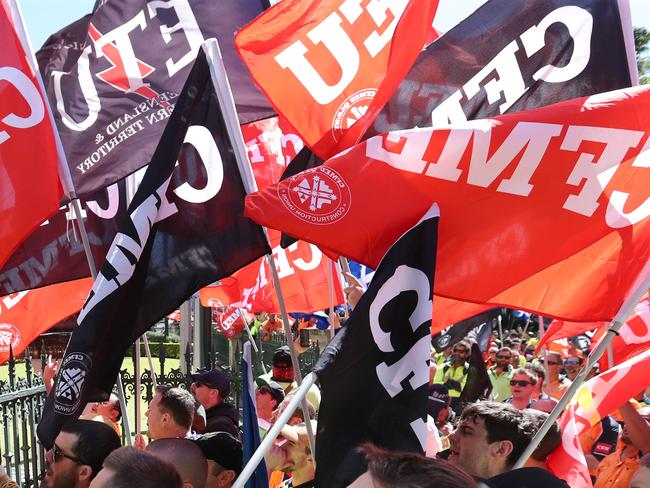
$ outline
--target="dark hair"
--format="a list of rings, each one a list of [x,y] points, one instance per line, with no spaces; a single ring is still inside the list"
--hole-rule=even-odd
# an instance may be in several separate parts
[[[557,422],[554,422],[550,429],[533,452],[530,457],[537,461],[546,461],[549,455],[559,447],[562,443],[562,435]],[[531,418],[535,433],[539,430],[544,422],[549,416],[547,413],[538,410],[526,409],[522,411]]]
[[[530,370],[536,374],[541,382],[545,381],[546,374],[543,366],[540,365],[535,363],[529,363],[524,366],[524,369],[526,369]]]
[[[77,440],[75,444],[72,448],[72,453],[80,462],[91,467],[92,471],[92,479],[101,470],[103,462],[110,453],[121,446],[120,439],[114,429],[102,422],[90,420],[75,420],[75,421],[63,427],[62,431],[76,436]]]
[[[506,463],[508,467],[512,467],[534,436],[535,430],[531,417],[509,404],[505,404],[489,401],[483,401],[466,406],[461,415],[461,420],[469,419],[475,422],[478,418],[484,420],[488,443],[506,440],[512,442],[513,450],[507,458]]]
[[[103,467],[114,472],[109,483],[115,488],[130,488],[134,486],[141,488],[183,488],[183,482],[177,470],[169,463],[147,452],[128,446],[113,451],[106,459]]]
[[[467,350],[468,354],[471,350],[471,347],[468,341],[464,340],[461,340],[452,346],[452,350],[458,346],[461,346],[463,347]]]
[[[109,398],[109,403],[110,401],[112,407],[117,411],[116,421],[118,421],[122,418],[121,406],[118,395],[112,393],[110,397]]]
[[[507,346],[503,346],[505,347],[501,347],[498,351],[497,354],[501,352],[507,352],[511,354],[513,352],[511,348]]]
[[[155,392],[162,394],[159,405],[161,409],[170,413],[175,423],[184,428],[190,430],[195,412],[195,401],[191,393],[184,389],[176,387],[171,387],[167,385],[159,385]]]
[[[365,454],[370,475],[376,480],[387,487],[412,488],[435,488],[439,487],[452,488],[477,488],[476,482],[465,472],[444,460],[435,458],[429,458],[422,455],[408,452],[388,451],[368,443],[361,446],[359,451]]]

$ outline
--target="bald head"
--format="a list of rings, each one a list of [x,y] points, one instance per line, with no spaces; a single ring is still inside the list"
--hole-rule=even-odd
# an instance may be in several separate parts
[[[185,487],[191,486],[194,488],[203,488],[205,484],[207,476],[207,464],[206,459],[199,447],[189,440],[183,439],[176,438],[172,439],[161,439],[153,441],[147,446],[146,450],[157,457],[172,464],[178,471],[183,481]]]

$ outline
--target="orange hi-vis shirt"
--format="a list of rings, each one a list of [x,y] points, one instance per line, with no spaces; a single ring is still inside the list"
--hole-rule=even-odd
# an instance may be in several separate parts
[[[602,460],[598,468],[594,488],[629,488],[631,480],[639,467],[639,461],[640,455],[639,451],[630,446],[623,446]],[[631,454],[622,460],[622,456],[627,448]]]

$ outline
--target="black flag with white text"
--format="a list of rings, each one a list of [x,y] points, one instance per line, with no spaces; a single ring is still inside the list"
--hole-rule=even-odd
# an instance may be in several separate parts
[[[353,311],[347,323],[323,352],[314,370],[319,379],[322,393],[316,440],[316,486],[346,487],[365,471],[364,456],[355,450],[361,443],[370,442],[388,449],[423,453],[425,449],[430,347],[430,333],[438,219],[438,208],[435,204],[420,221],[400,238],[385,255],[374,275],[369,287]]]
[[[229,275],[270,251],[263,229],[243,216],[245,191],[211,80],[206,56],[201,50],[152,160],[120,226],[91,292],[81,312],[61,364],[53,390],[48,397],[38,431],[42,444],[49,448],[63,425],[77,418],[86,402],[106,400],[111,392],[126,349],[156,322],[174,310],[186,299],[203,286]]]

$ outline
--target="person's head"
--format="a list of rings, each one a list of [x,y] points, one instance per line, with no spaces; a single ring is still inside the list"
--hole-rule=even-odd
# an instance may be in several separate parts
[[[436,488],[440,487],[451,488],[475,488],[477,485],[473,478],[457,467],[442,459],[430,458],[415,453],[384,450],[371,444],[361,446],[360,451],[366,456],[368,471],[348,487],[351,488]]]
[[[550,429],[533,452],[529,460],[528,465],[544,466],[549,455],[557,449],[562,443],[562,435],[558,423],[554,422]],[[539,430],[548,417],[548,413],[533,409],[526,409],[522,412],[530,417],[535,433]]]
[[[452,349],[451,358],[451,362],[455,364],[462,364],[466,362],[469,357],[471,350],[471,348],[468,342],[463,340],[454,345]]]
[[[548,365],[548,369],[550,378],[557,378],[559,375],[563,366],[563,360],[561,354],[556,352],[548,352],[546,355],[546,361]]]
[[[306,422],[301,408],[297,408],[286,424],[291,426]],[[294,394],[288,394],[285,398],[275,411],[273,421],[277,420],[282,414],[293,398]],[[313,405],[309,400],[305,400],[307,407],[308,413],[311,420],[316,419],[316,410]]]
[[[629,435],[628,429],[626,424],[623,424],[621,431],[621,441],[626,445],[634,445]],[[650,425],[650,407],[644,407],[637,409],[637,412],[646,423]]]
[[[537,380],[537,376],[530,370],[522,368],[518,368],[513,373],[510,383],[511,391],[513,399],[530,399],[534,391]]]
[[[489,358],[492,362],[496,362],[496,357],[499,350],[499,348],[495,346],[491,346],[489,350]]]
[[[194,399],[188,391],[180,388],[174,388],[164,385],[159,385],[146,413],[148,428],[148,435],[150,439],[160,439],[167,438],[184,437],[190,429],[195,411],[195,406]]]
[[[184,488],[202,488],[206,485],[207,471],[207,464],[206,459],[200,448],[191,441],[186,439],[174,438],[176,439],[162,439],[151,442],[146,448],[146,451],[167,462],[174,466],[180,475],[183,482]]]
[[[279,382],[290,383],[294,381],[295,375],[291,357],[289,346],[282,346],[274,352],[272,360],[272,380]]]
[[[70,488],[87,487],[100,470],[105,459],[112,451],[120,447],[120,440],[114,429],[101,422],[89,420],[76,420],[63,428],[55,440],[51,449],[46,452],[45,461],[45,474],[40,486],[44,488]]]
[[[534,404],[531,407],[531,409],[547,413],[548,414],[554,409],[558,402],[550,397],[545,399],[536,400]]]
[[[650,487],[650,454],[645,454],[639,461],[639,468],[634,475],[631,480],[630,488],[645,488]]]
[[[451,442],[449,461],[465,470],[470,475],[486,479],[509,470],[523,452],[533,436],[534,431],[529,417],[509,404],[484,401],[468,405],[462,412],[458,426],[450,438]]]
[[[272,417],[273,412],[285,398],[284,390],[274,381],[262,383],[256,390],[256,404],[258,417],[270,421]]]
[[[191,386],[192,393],[198,401],[206,410],[222,403],[230,394],[231,384],[229,377],[222,371],[218,369],[214,369],[210,371],[193,374],[191,376],[193,382]]]
[[[206,488],[230,488],[241,472],[243,468],[243,454],[241,442],[230,434],[223,432],[214,432],[205,434],[193,441],[202,451],[207,460],[208,470]]]
[[[183,482],[177,470],[169,463],[160,459],[152,454],[133,447],[122,447],[112,452],[104,461],[103,468],[91,484],[91,488],[183,488]]]
[[[539,364],[535,363],[530,363],[525,365],[525,369],[532,371],[537,377],[537,381],[534,390],[533,398],[539,398],[543,384],[545,380],[546,374],[543,366]]]
[[[510,363],[512,356],[512,350],[508,347],[502,347],[496,355],[496,365],[501,368],[507,369]]]
[[[119,402],[119,398],[115,394],[111,394],[108,401],[101,402],[97,402],[93,403],[90,409],[93,413],[109,418],[112,422],[118,422],[121,418],[121,407]]]
[[[449,416],[449,408],[451,399],[446,386],[439,384],[434,384],[429,386],[428,407],[428,413],[435,421],[436,425],[441,426],[445,424]]]
[[[513,368],[518,368],[520,364],[520,355],[517,349],[513,348],[515,347],[513,346],[510,362],[510,363]]]
[[[281,471],[285,473],[291,473],[294,486],[299,485],[313,479],[314,475],[314,467],[313,458],[309,444],[306,426],[302,424],[298,425],[291,425],[287,424],[281,430],[280,437],[273,445],[265,455],[265,461],[268,469]],[[316,423],[311,420],[313,432],[316,432]]]
[[[577,355],[573,355],[568,357],[564,361],[564,367],[567,373],[571,375],[577,374],[582,364],[582,358]]]

